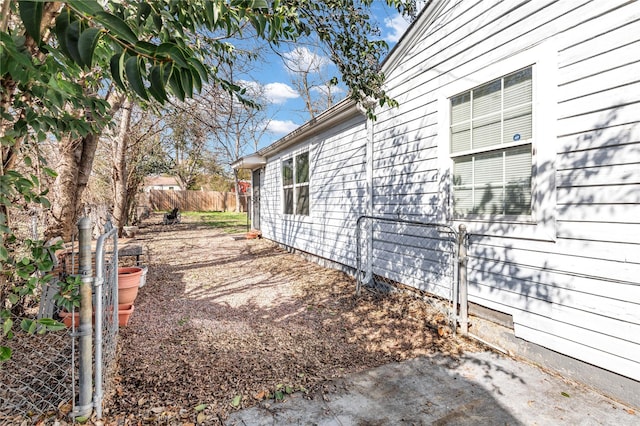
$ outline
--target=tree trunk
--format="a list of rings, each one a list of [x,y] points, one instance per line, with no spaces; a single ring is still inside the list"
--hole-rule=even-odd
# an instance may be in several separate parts
[[[126,158],[129,138],[128,133],[130,129],[132,106],[132,101],[128,98],[123,103],[118,134],[115,137],[112,150],[113,160],[112,178],[114,201],[114,209],[113,213],[114,225],[118,230],[118,234],[122,235],[123,228],[127,223],[129,207],[129,201],[127,184],[128,176]]]
[[[240,187],[239,183],[238,170],[234,168],[234,180],[235,190],[236,204],[235,211],[236,213],[241,212],[240,195]]]
[[[74,139],[68,136],[59,142],[58,147],[61,161],[57,169],[58,175],[53,185],[52,198],[51,219],[45,233],[47,238],[60,237],[69,242],[74,231],[80,208],[80,201],[89,179],[97,146],[98,136],[91,133],[82,138]]]

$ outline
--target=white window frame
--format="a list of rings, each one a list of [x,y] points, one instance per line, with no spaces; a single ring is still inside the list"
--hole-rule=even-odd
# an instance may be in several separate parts
[[[282,158],[280,164],[280,169],[282,201],[282,213],[287,216],[308,217],[311,215],[311,192],[310,188],[311,174],[311,155],[309,149],[304,149]],[[296,160],[298,156],[307,154],[308,158],[308,174],[306,182],[296,183],[298,170],[297,172]],[[297,190],[305,186],[309,188],[308,194],[309,200],[308,199],[309,208],[308,214],[303,214],[297,213],[298,203]],[[292,177],[293,181],[291,185],[285,185],[283,178],[284,178],[283,173],[284,162],[292,159],[293,175]],[[286,199],[285,190],[290,188],[293,192],[293,200],[292,213],[286,213]]]
[[[557,51],[549,41],[525,51],[492,63],[484,68],[460,78],[451,77],[454,73],[442,78],[442,85],[438,94],[438,118],[439,122],[438,153],[442,176],[443,205],[447,221],[454,225],[465,224],[469,232],[481,235],[531,239],[549,241],[556,241],[556,194],[555,175],[557,104]],[[532,138],[532,151],[531,214],[522,216],[509,216],[471,215],[455,218],[453,208],[453,158],[450,152],[451,99],[450,98],[529,66],[533,67]]]

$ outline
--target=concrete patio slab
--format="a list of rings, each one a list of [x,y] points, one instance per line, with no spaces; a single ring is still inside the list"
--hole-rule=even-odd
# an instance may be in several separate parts
[[[468,353],[457,361],[443,356],[424,357],[387,365],[328,383],[323,390],[311,395],[312,400],[297,393],[280,403],[262,403],[258,406],[235,412],[227,420],[227,425],[392,425],[400,424],[415,425],[562,425],[640,425],[640,418],[633,408],[620,404],[585,387],[548,373],[530,364],[491,352]]]

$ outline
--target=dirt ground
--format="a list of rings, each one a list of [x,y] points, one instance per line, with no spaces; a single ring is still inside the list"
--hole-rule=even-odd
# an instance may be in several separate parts
[[[105,424],[220,424],[234,410],[254,405],[267,398],[277,403],[292,392],[302,392],[310,398],[330,389],[329,381],[387,363],[439,352],[453,357],[476,348],[470,342],[437,334],[437,324],[444,324],[444,318],[423,302],[406,294],[376,294],[366,291],[356,298],[354,280],[344,273],[324,268],[281,249],[270,241],[239,239],[199,223],[199,217],[183,217],[182,224],[163,226],[159,216],[152,216],[141,229],[136,242],[146,246],[149,254],[147,284],[140,290],[129,326],[121,328],[119,372],[112,394],[105,408]]]

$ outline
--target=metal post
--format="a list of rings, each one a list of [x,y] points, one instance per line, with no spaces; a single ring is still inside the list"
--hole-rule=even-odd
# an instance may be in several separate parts
[[[459,224],[458,245],[458,264],[459,294],[458,294],[460,310],[459,320],[461,332],[465,337],[468,333],[468,293],[467,270],[467,249],[466,245],[467,233],[465,224]]]
[[[71,415],[74,417],[88,417],[92,411],[92,323],[93,306],[92,308],[92,264],[91,241],[91,219],[84,217],[78,221],[79,237],[79,274],[81,275],[82,283],[80,289],[80,310],[78,334],[79,338],[79,404]]]

